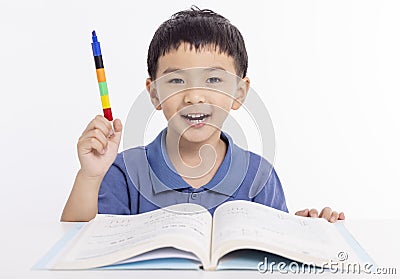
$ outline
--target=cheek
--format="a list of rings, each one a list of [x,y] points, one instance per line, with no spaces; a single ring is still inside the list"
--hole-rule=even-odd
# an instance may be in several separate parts
[[[167,120],[170,120],[174,114],[172,110],[164,105],[162,105],[162,110],[164,115]]]
[[[222,110],[229,112],[232,106],[234,100],[233,100],[232,96],[223,94],[219,94],[216,96],[214,96],[213,104],[217,107],[218,107]]]
[[[172,118],[177,111],[176,102],[176,101],[172,100],[175,98],[169,98],[168,100],[164,101],[161,105],[163,112],[167,120],[171,120],[169,119]]]

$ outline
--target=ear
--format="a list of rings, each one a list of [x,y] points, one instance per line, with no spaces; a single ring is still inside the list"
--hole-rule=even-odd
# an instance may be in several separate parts
[[[250,87],[250,80],[248,77],[244,77],[244,78],[240,80],[238,86],[236,96],[234,100],[232,105],[232,109],[235,110],[239,109],[244,102],[245,100]]]
[[[150,96],[151,101],[156,110],[161,110],[161,106],[160,102],[155,85],[152,81],[151,78],[147,78],[146,81],[146,88]]]

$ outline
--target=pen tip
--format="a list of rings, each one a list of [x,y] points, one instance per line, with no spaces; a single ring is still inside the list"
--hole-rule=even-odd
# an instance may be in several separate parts
[[[92,36],[96,36],[96,33],[94,29],[92,32]]]

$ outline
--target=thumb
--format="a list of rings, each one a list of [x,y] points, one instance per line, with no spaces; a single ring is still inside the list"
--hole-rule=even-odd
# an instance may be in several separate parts
[[[304,210],[297,211],[295,214],[295,215],[304,217],[308,217],[309,213],[309,209],[302,209]]]
[[[114,131],[113,135],[111,136],[110,141],[118,145],[119,146],[121,140],[122,134],[122,130],[123,128],[122,123],[120,119],[115,119],[113,123]]]

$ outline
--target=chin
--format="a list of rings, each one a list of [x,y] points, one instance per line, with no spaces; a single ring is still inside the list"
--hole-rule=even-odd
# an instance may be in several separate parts
[[[196,143],[200,143],[204,142],[206,144],[211,138],[216,133],[220,134],[220,130],[215,127],[208,125],[204,125],[203,127],[199,128],[195,128],[191,127],[187,128],[184,132],[177,134],[181,134],[182,139],[188,142]]]

